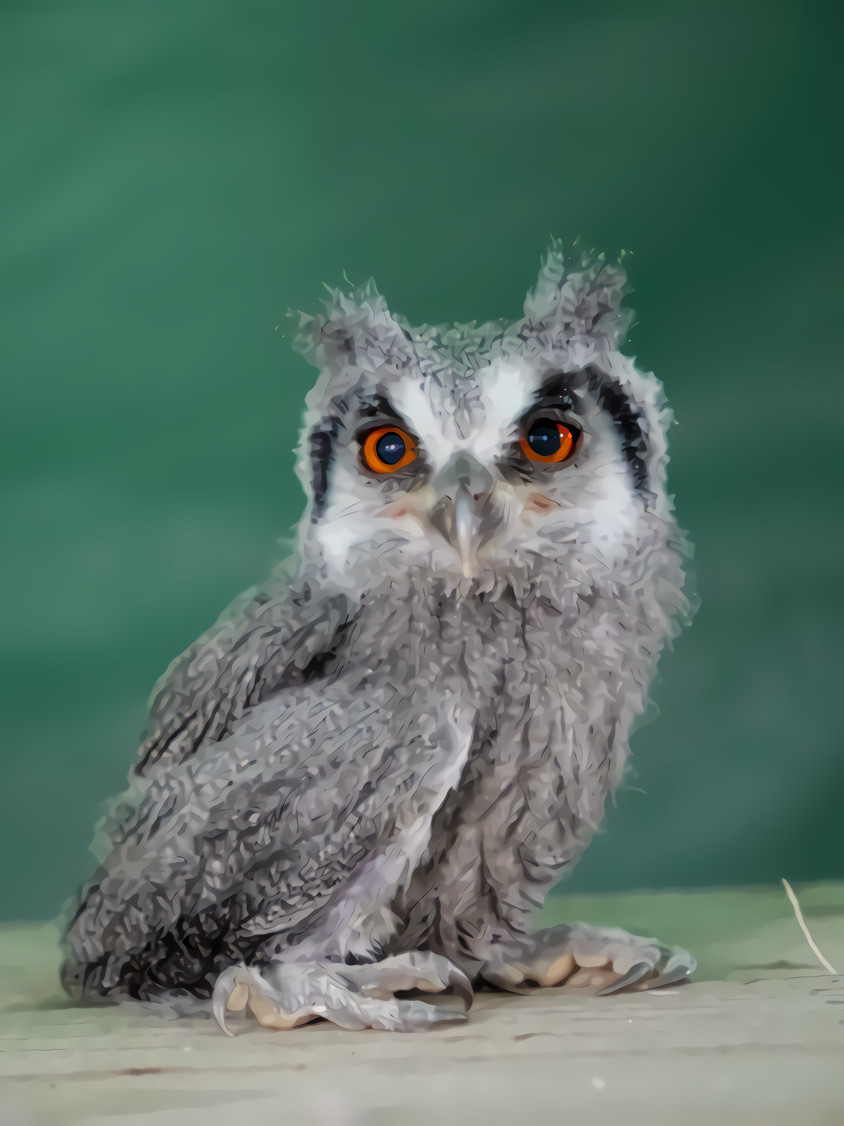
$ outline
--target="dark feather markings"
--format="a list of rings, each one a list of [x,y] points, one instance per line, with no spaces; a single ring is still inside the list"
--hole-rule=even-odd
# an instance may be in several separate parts
[[[554,407],[565,411],[574,409],[574,392],[584,389],[612,419],[620,438],[622,451],[627,461],[637,491],[643,494],[649,493],[648,474],[646,460],[647,442],[641,416],[633,407],[630,399],[617,380],[595,367],[589,366],[577,372],[555,373],[544,381],[537,393],[535,412],[537,408]]]
[[[342,429],[350,426],[355,419],[373,423],[378,422],[388,425],[396,424],[404,427],[408,426],[384,395],[373,394],[360,397],[351,404],[344,398],[334,398],[328,406],[329,412],[314,429],[309,436],[309,448],[314,499],[311,517],[313,523],[325,513],[330,469],[334,454],[336,441]]]
[[[628,396],[617,381],[605,373],[591,367],[584,370],[588,390],[595,395],[600,406],[611,416],[621,439],[622,451],[628,462],[636,490],[643,494],[649,492],[648,472],[645,457],[648,448],[640,414],[634,409]]]
[[[309,435],[309,448],[313,496],[312,521],[316,521],[324,511],[326,503],[330,467],[333,455],[334,443],[340,430],[341,422],[338,417],[327,417]]]

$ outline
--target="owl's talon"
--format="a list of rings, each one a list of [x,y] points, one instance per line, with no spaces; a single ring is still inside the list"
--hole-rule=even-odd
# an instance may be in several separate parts
[[[447,981],[448,986],[452,988],[455,994],[464,1002],[466,1011],[470,1009],[474,1000],[474,989],[468,977],[456,967],[454,967],[454,972]]]
[[[530,987],[562,985],[567,988],[597,987],[598,995],[610,995],[626,990],[645,990],[679,982],[687,978],[696,968],[696,961],[686,950],[671,950],[655,940],[636,936],[616,928],[595,928],[581,924],[572,927],[559,926],[514,940],[509,952],[500,951],[493,967],[488,964],[481,974],[489,983],[512,992],[534,992]]]
[[[221,978],[216,982],[212,997],[212,1013],[216,1022],[220,1028],[227,1036],[231,1037],[235,1036],[226,1021],[226,1014],[229,999],[239,986],[235,986],[231,993],[227,995],[225,991],[225,987],[221,988],[220,985]]]
[[[383,999],[392,997],[395,992],[416,989],[426,992],[442,992],[450,988],[464,1003],[466,1012],[470,1008],[474,997],[474,991],[468,978],[462,970],[443,956],[426,951],[411,951],[389,956],[376,963],[343,967],[343,976],[365,996]]]
[[[221,1029],[232,1036],[226,1020],[227,1011],[242,1011],[247,1007],[265,1028],[290,1029],[321,1017],[349,1031],[367,1028],[398,1031],[417,1031],[438,1024],[464,1021],[473,997],[471,985],[464,973],[441,955],[418,950],[388,957],[381,962],[359,965],[348,965],[334,962],[294,963],[275,962],[268,965],[262,973],[245,965],[233,966],[220,975],[214,987],[213,1013]],[[396,991],[417,989],[427,992],[442,992],[450,987],[465,1005],[461,1012],[439,1007],[414,999],[395,999]]]

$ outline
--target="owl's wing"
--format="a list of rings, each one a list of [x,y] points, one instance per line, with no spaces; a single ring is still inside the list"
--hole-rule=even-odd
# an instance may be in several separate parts
[[[143,776],[155,764],[181,762],[203,744],[217,742],[226,736],[245,711],[279,688],[305,681],[329,656],[352,612],[348,599],[341,594],[329,595],[302,579],[291,578],[292,564],[286,563],[262,586],[250,589],[232,603],[213,626],[170,665],[153,690],[148,721],[142,740],[135,772]]]
[[[312,932],[332,900],[342,899],[363,867],[349,920],[376,905],[371,896],[391,899],[393,886],[413,869],[428,836],[420,832],[458,778],[472,739],[474,710],[451,700],[428,698],[412,701],[390,683],[360,689],[360,675],[351,670],[334,683],[291,687],[247,713],[218,750],[206,745],[188,759],[134,783],[134,789],[117,800],[105,828],[111,847],[84,893],[66,934],[65,986],[74,997],[127,991],[151,995],[166,985],[202,990],[224,964],[240,960],[269,935]],[[329,927],[326,941],[340,937]]]

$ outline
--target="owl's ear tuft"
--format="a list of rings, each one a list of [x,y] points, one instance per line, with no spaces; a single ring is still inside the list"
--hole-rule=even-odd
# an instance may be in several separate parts
[[[321,342],[322,329],[324,322],[323,317],[311,315],[297,310],[290,310],[286,316],[297,321],[295,332],[292,341],[293,349],[303,354],[309,363],[318,366],[319,362],[316,357],[317,349]]]
[[[328,289],[324,314],[314,316],[301,313],[290,314],[299,318],[293,345],[313,366],[335,373],[350,366],[373,371],[385,366],[404,367],[410,359],[409,333],[390,313],[385,298],[377,292],[375,282],[371,279],[347,294],[339,289]]]
[[[625,270],[618,264],[607,263],[604,255],[580,249],[576,243],[567,248],[560,240],[554,239],[545,255],[535,287],[527,296],[524,307],[525,319],[524,330],[527,335],[544,336],[551,345],[567,345],[575,341],[615,349],[625,337],[633,316],[632,311],[620,308],[623,296],[630,291]]]

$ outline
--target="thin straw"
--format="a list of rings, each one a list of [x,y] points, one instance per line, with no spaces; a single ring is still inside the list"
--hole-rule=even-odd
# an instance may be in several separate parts
[[[820,962],[829,973],[837,974],[837,972],[827,959],[823,955],[814,941],[805,922],[798,900],[792,888],[786,879],[782,877],[782,882],[784,886],[786,893],[793,907],[798,922],[810,947]]]

